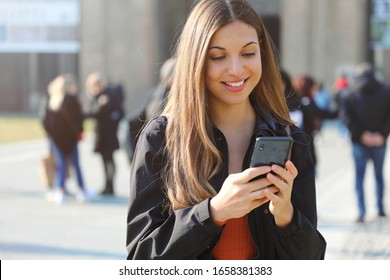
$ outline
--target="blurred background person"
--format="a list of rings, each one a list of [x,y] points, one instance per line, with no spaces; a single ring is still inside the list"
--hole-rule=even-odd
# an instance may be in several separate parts
[[[350,82],[348,77],[345,73],[341,73],[334,81],[333,87],[335,104],[338,111],[339,110],[340,111],[343,106],[343,103],[350,91]],[[339,115],[340,121],[338,129],[339,129],[339,132],[343,139],[349,139],[350,135],[349,136],[349,131],[343,120],[343,119],[341,115]]]
[[[103,195],[114,195],[114,177],[116,169],[114,158],[114,151],[119,148],[118,131],[118,126],[121,120],[124,116],[124,111],[123,107],[124,95],[122,85],[111,86],[106,82],[101,73],[97,72],[93,72],[87,77],[86,84],[86,88],[87,92],[91,98],[90,98],[86,114],[87,117],[92,117],[95,121],[95,144],[94,151],[100,154],[102,159],[105,177],[105,184],[100,194]]]
[[[344,101],[341,110],[341,115],[350,132],[352,144],[352,149],[355,168],[355,189],[357,198],[358,214],[357,222],[361,223],[364,222],[366,211],[364,189],[364,181],[367,162],[372,160],[373,164],[376,184],[376,199],[377,215],[382,218],[386,215],[383,203],[383,199],[385,184],[383,174],[383,169],[386,150],[386,143],[390,130],[390,89],[376,79],[374,70],[371,64],[367,63],[357,65],[355,72],[355,80],[352,86],[351,91]]]
[[[313,158],[314,163],[316,166],[318,162],[316,152],[314,141],[316,135],[320,130],[323,119],[335,119],[338,115],[336,110],[334,111],[326,110],[319,108],[314,100],[314,95],[316,92],[316,82],[312,76],[306,75],[300,75],[293,80],[294,97],[298,99],[300,103],[299,109],[302,111],[302,123],[301,127],[307,134],[311,139],[310,143],[310,147]]]
[[[126,135],[127,136],[126,143],[127,151],[130,163],[132,162],[133,155],[138,138],[138,136],[141,131],[143,127],[149,120],[155,116],[159,115],[165,105],[166,97],[172,85],[173,81],[173,76],[176,62],[176,58],[172,57],[164,61],[161,67],[160,71],[159,80],[158,84],[148,91],[148,98],[146,103],[144,107],[141,112],[132,118],[128,122],[128,127]]]
[[[291,76],[286,70],[282,69],[281,72],[281,77],[282,79],[284,92],[289,110],[290,117],[293,122],[299,127],[302,128],[303,122],[303,113],[300,107],[301,106],[299,98],[296,96],[294,90]]]
[[[338,91],[348,88],[350,83],[348,77],[345,73],[342,73],[338,76],[337,76],[334,82],[334,88],[337,94]]]
[[[326,88],[323,82],[317,81],[319,82],[316,82],[314,97],[314,101],[319,108],[325,110],[330,110],[333,103],[333,99],[330,93]]]
[[[55,157],[56,169],[54,184],[58,190],[54,193],[53,200],[59,204],[63,204],[69,194],[65,186],[68,169],[68,161],[70,161],[74,169],[76,176],[78,186],[80,190],[76,197],[82,201],[91,197],[92,193],[85,188],[83,176],[79,162],[78,143],[82,136],[83,128],[83,118],[82,109],[78,97],[78,90],[76,81],[73,75],[69,74],[57,76],[48,86],[48,93],[49,97],[43,119],[43,125],[50,139],[51,149]]]
[[[53,190],[54,178],[56,167],[54,155],[53,153],[50,135],[45,130],[46,136],[48,141],[47,152],[40,160],[39,172],[41,179],[43,183],[46,187],[50,194]],[[43,124],[46,113],[48,108],[49,96],[48,92],[46,90],[45,93],[41,98],[39,104],[38,111],[39,121]]]

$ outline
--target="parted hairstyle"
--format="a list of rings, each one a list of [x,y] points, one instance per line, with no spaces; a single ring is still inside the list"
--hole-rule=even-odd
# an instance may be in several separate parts
[[[291,124],[288,108],[285,101],[280,73],[275,56],[273,44],[260,18],[247,1],[243,0],[200,0],[193,8],[184,27],[176,47],[176,65],[173,85],[169,94],[167,104],[162,114],[168,117],[166,136],[166,151],[167,161],[165,177],[165,186],[171,210],[179,209],[191,206],[216,195],[215,191],[208,181],[221,169],[222,160],[214,141],[212,132],[213,122],[208,104],[208,94],[205,84],[205,70],[207,53],[210,41],[215,32],[235,20],[239,20],[255,28],[259,39],[263,70],[260,81],[250,95],[251,103],[262,111],[267,112],[279,122],[285,124]]]
[[[64,74],[58,76],[49,83],[47,90],[50,98],[49,101],[49,108],[54,111],[58,111],[59,110],[64,98],[66,94],[70,94],[74,95],[77,94],[77,85],[76,78],[71,74]]]

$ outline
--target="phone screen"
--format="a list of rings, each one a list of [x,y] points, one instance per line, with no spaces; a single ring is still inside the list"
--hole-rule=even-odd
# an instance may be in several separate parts
[[[267,165],[277,164],[284,167],[286,161],[289,160],[293,141],[292,137],[288,136],[272,136],[270,137],[257,137],[251,160],[250,167],[264,166]]]

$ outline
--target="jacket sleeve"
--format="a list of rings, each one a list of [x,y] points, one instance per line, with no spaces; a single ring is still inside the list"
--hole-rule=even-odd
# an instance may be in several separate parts
[[[278,257],[282,259],[298,259],[303,260],[324,259],[326,246],[325,240],[317,229],[317,213],[314,164],[312,162],[308,145],[303,144],[301,140],[295,140],[294,147],[292,154],[292,160],[298,170],[298,176],[295,178],[292,193],[292,202],[294,209],[294,214],[293,219],[289,226],[282,228],[275,227],[275,247]]]
[[[361,122],[358,117],[359,112],[356,112],[353,105],[355,97],[355,93],[351,92],[346,98],[345,102],[343,104],[342,110],[340,116],[341,119],[350,131],[352,138],[352,140],[360,142],[360,138],[364,131],[364,129],[362,126]]]
[[[90,96],[88,100],[85,112],[85,117],[88,118],[96,118],[94,119],[104,118],[104,116],[108,115],[110,110],[111,104],[110,106],[110,101],[107,89],[104,90],[104,91],[96,96]],[[103,104],[99,103],[99,98],[102,98],[104,95],[107,99],[107,102]]]
[[[151,121],[141,133],[136,148],[130,174],[130,194],[127,221],[127,243],[128,259],[193,259],[206,249],[215,235],[221,232],[221,228],[215,225],[211,219],[209,211],[209,199],[199,204],[191,207],[170,212],[165,208],[167,200],[164,189],[162,174],[164,169],[163,158],[163,152],[165,140],[165,122],[160,117]]]
[[[73,132],[77,135],[78,135],[83,132],[83,124],[84,118],[82,112],[81,104],[77,96],[69,95],[67,95],[68,104],[69,110],[69,116]]]
[[[389,135],[390,131],[390,89],[389,87],[385,87],[383,91],[384,98],[382,99],[384,100],[383,102],[387,108],[386,110],[385,108],[385,114],[384,121],[380,123],[382,124],[381,125],[379,129],[379,131],[386,139]]]

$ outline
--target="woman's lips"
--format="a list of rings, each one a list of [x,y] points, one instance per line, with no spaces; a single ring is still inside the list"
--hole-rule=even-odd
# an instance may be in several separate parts
[[[243,80],[235,82],[222,82],[226,89],[232,92],[239,92],[243,90],[246,86],[248,78]]]

